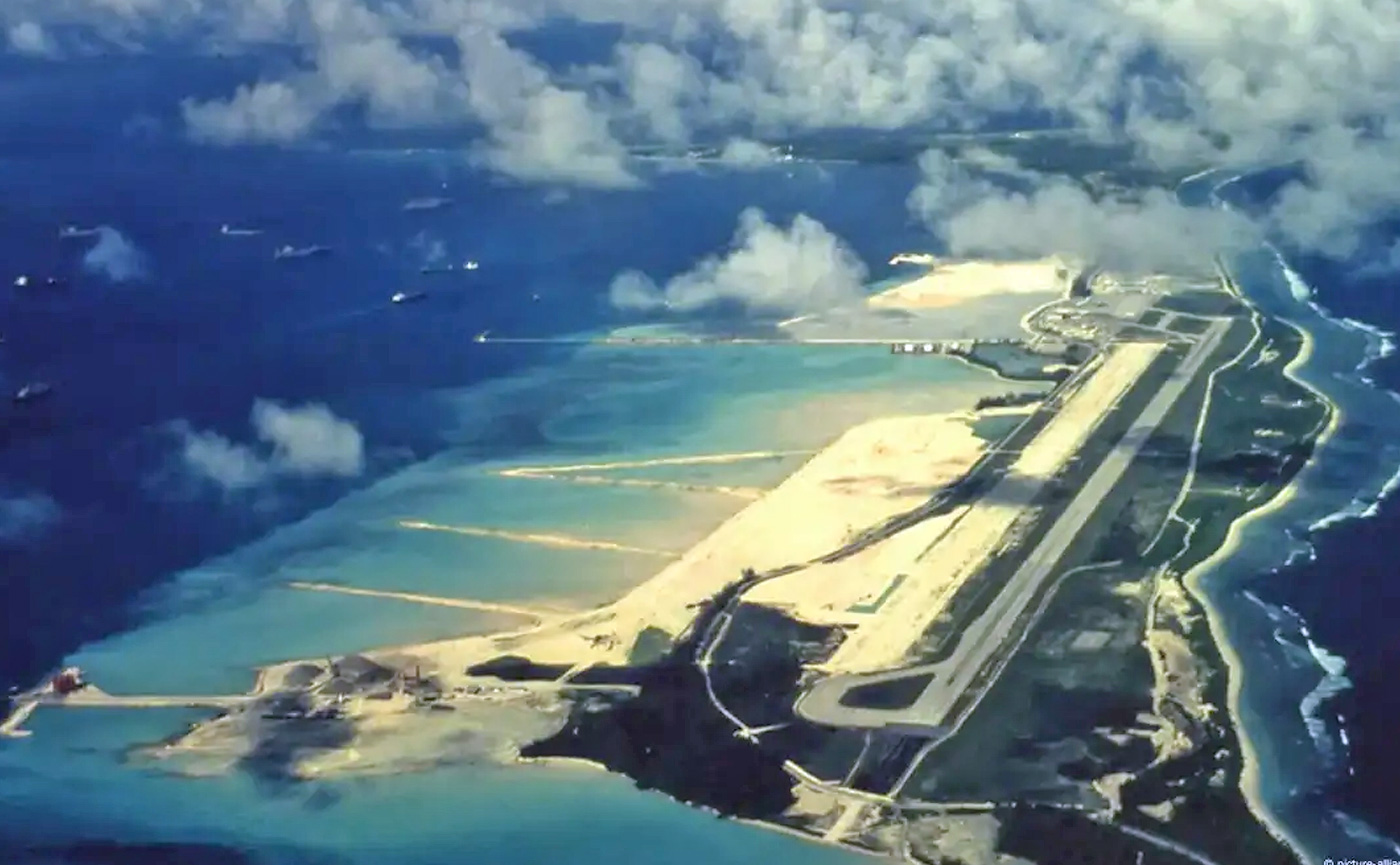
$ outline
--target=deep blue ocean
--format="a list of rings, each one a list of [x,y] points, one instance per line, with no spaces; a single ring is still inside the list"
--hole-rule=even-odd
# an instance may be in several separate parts
[[[794,166],[753,173],[643,165],[646,189],[614,192],[552,190],[507,183],[474,169],[463,149],[379,136],[302,149],[209,149],[182,144],[173,130],[179,97],[223,92],[250,71],[230,60],[105,59],[87,65],[0,61],[0,385],[6,392],[35,379],[54,383],[53,398],[23,409],[0,405],[0,498],[50,496],[57,514],[0,532],[0,684],[26,687],[79,646],[151,616],[150,592],[174,573],[230,551],[451,446],[491,458],[527,448],[544,434],[524,412],[465,418],[442,393],[567,360],[567,347],[473,347],[474,333],[563,334],[625,322],[604,299],[610,278],[627,267],[667,275],[726,245],[742,208],[757,205],[779,219],[805,211],[847,240],[868,263],[928,244],[903,204],[918,175],[914,166]],[[1400,699],[1387,674],[1400,659],[1400,592],[1393,541],[1400,533],[1400,505],[1390,500],[1366,518],[1341,522],[1310,538],[1314,554],[1240,584],[1272,609],[1291,609],[1315,643],[1343,660],[1349,683],[1312,710],[1339,719],[1346,751],[1337,765],[1296,796],[1314,807],[1355,813],[1387,836],[1400,838],[1400,747],[1392,733]],[[245,441],[256,398],[323,403],[358,426],[368,444],[368,469],[356,479],[287,483],[251,502],[183,481],[175,468],[175,421]],[[1395,278],[1357,276],[1354,263],[1299,258],[1293,262],[1329,313],[1400,331]],[[95,238],[59,238],[62,225],[114,228],[138,250],[133,278],[118,281],[83,267]],[[715,847],[699,823],[686,823],[701,861],[752,861],[763,856],[817,862],[832,854],[802,845],[778,851],[774,835]],[[566,840],[518,861],[554,861],[591,836],[552,826]],[[329,246],[325,258],[274,262],[272,250],[284,244]],[[1400,389],[1400,361],[1389,357],[1367,370],[1377,385]],[[61,289],[20,290],[8,286],[20,274],[62,277]],[[423,264],[479,260],[471,273],[422,276]],[[450,208],[409,213],[402,204],[423,196],[451,196]],[[387,299],[397,290],[429,290],[428,302],[398,307]],[[220,236],[225,223],[262,229],[255,237]],[[580,792],[564,812],[595,821]],[[1277,746],[1273,760],[1292,760],[1306,742]],[[1400,439],[1400,430],[1379,427],[1366,434]],[[640,854],[636,862],[674,861]]]
[[[48,493],[64,513],[55,531],[32,542],[0,547],[4,597],[0,681],[26,683],[78,642],[123,624],[133,596],[165,575],[321,506],[348,491],[347,482],[300,484],[255,507],[231,506],[219,494],[170,480],[173,420],[245,440],[254,398],[323,403],[358,424],[369,446],[369,468],[359,485],[459,441],[463,424],[434,394],[560,359],[561,352],[541,347],[474,349],[469,338],[481,330],[539,336],[589,330],[616,318],[605,300],[610,278],[627,267],[669,274],[726,245],[742,208],[757,204],[777,219],[809,211],[876,261],[918,237],[901,204],[914,176],[906,167],[861,172],[860,182],[839,183],[822,169],[793,184],[779,171],[763,177],[657,170],[648,192],[574,192],[515,186],[471,169],[464,150],[407,150],[355,141],[327,150],[214,149],[185,146],[161,133],[131,131],[133,115],[155,118],[194,83],[216,87],[238,71],[150,59],[71,67],[0,69],[0,252],[6,287],[0,290],[0,384],[8,392],[33,379],[54,382],[56,397],[22,412],[5,405],[0,428],[0,491]],[[114,227],[140,251],[147,273],[124,284],[83,271],[92,238],[60,239],[64,225]],[[527,444],[539,431],[519,427],[508,414],[473,425],[470,444],[486,456]],[[281,245],[332,247],[325,258],[273,262],[273,250]],[[7,287],[17,275],[62,277],[66,288],[22,291]],[[479,260],[474,273],[423,276],[421,265]],[[448,209],[406,213],[404,202],[426,196],[453,197]],[[388,298],[399,289],[430,291],[431,302],[394,308]],[[222,224],[262,229],[260,236],[221,237]],[[105,81],[100,100],[82,81]],[[188,78],[172,89],[170,74]]]
[[[1345,768],[1319,792],[1326,802],[1362,817],[1392,838],[1400,837],[1400,746],[1395,735],[1395,719],[1400,716],[1400,692],[1392,679],[1400,659],[1400,571],[1397,567],[1397,540],[1400,536],[1400,502],[1392,496],[1367,509],[1365,518],[1340,521],[1308,537],[1312,551],[1278,573],[1259,578],[1255,592],[1295,611],[1306,622],[1313,641],[1347,661],[1343,674],[1351,687],[1340,689],[1327,708],[1339,716],[1348,744]],[[1392,333],[1400,330],[1400,274],[1367,272],[1355,262],[1297,255],[1294,266],[1315,291],[1314,300],[1334,316],[1369,324]],[[1370,363],[1364,375],[1381,388],[1400,393],[1400,358],[1390,353]],[[1375,435],[1389,445],[1400,439],[1400,429],[1378,429]],[[1378,252],[1373,246],[1357,253],[1360,260],[1369,260]],[[1371,239],[1370,243],[1394,242],[1395,235],[1387,233]]]
[[[213,149],[183,144],[174,130],[178,98],[225,91],[249,72],[232,61],[139,58],[55,66],[4,59],[0,79],[0,387],[7,393],[32,380],[54,384],[51,398],[28,406],[0,405],[0,500],[28,504],[0,512],[0,684],[26,688],[85,643],[244,592],[294,557],[337,542],[312,527],[265,555],[244,546],[450,448],[455,458],[489,460],[528,452],[547,438],[537,406],[496,399],[486,413],[457,398],[464,390],[569,361],[570,346],[475,346],[478,331],[542,337],[628,324],[605,299],[612,276],[629,267],[668,276],[727,246],[741,210],[758,205],[777,221],[810,213],[874,263],[921,242],[902,202],[917,179],[914,166],[793,166],[756,174],[645,163],[643,190],[608,192],[539,188],[502,181],[472,167],[463,141],[428,148],[419,136],[345,136],[330,147]],[[0,769],[0,861],[157,861],[141,850],[60,851],[66,840],[225,844],[175,861],[207,862],[243,848],[270,862],[461,862],[463,854],[514,863],[554,861],[585,848],[611,862],[849,861],[848,854],[713,818],[592,773],[545,779],[530,771],[498,777],[482,767],[311,790],[292,807],[249,791],[240,779],[177,782],[121,765],[124,748],[177,732],[189,713],[115,712],[94,732],[94,718],[51,714]],[[320,403],[357,426],[366,444],[366,470],[354,478],[293,479],[249,496],[195,483],[180,469],[177,423],[250,442],[250,409],[259,398],[290,404]],[[237,580],[182,580],[176,593],[159,589],[175,574],[241,548]],[[90,266],[100,236],[59,237],[66,226],[112,229],[129,245],[115,269]],[[330,247],[326,257],[273,261],[282,245]],[[405,202],[434,195],[454,199],[448,208],[406,212]],[[423,265],[479,261],[475,271],[424,275]],[[391,305],[398,290],[428,291],[423,303]],[[243,686],[247,669],[211,671]],[[223,236],[224,223],[262,234]],[[190,648],[218,658],[219,644]]]

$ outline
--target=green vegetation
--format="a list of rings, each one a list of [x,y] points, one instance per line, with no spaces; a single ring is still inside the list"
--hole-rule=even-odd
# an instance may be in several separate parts
[[[1168,329],[1174,332],[1187,335],[1198,335],[1204,333],[1210,326],[1210,320],[1201,318],[1178,316],[1169,324]]]
[[[841,705],[856,708],[881,709],[904,709],[912,705],[928,686],[933,677],[933,673],[922,673],[894,679],[855,686],[844,693],[839,700]]]
[[[674,643],[672,636],[664,630],[653,626],[647,626],[640,633],[629,651],[628,664],[632,666],[644,666],[658,662],[672,650]]]
[[[1301,348],[1301,333],[1285,322],[1264,319],[1260,324],[1261,338],[1240,362],[1219,374],[1206,420],[1195,480],[1179,512],[1180,521],[1168,529],[1158,547],[1147,553],[1154,563],[1170,563],[1174,572],[1183,573],[1219,546],[1233,521],[1247,511],[1264,503],[1281,489],[1311,453],[1311,444],[1327,421],[1329,412],[1305,387],[1285,377],[1284,369]],[[1160,432],[1189,444],[1197,422],[1197,411],[1190,418],[1170,416]],[[1183,548],[1189,525],[1194,525],[1188,550]]]
[[[1046,367],[1058,364],[1076,364],[1083,360],[1066,357],[1059,357],[1031,351],[1022,343],[987,343],[977,342],[965,357],[970,362],[992,370],[1005,378],[1024,381],[1057,381],[1065,377],[1063,372],[1054,373],[1046,372]]]
[[[1188,716],[1170,699],[1160,709],[1195,745],[1181,755],[1148,768],[1156,756],[1137,714],[1152,709],[1153,670],[1143,642],[1152,589],[1163,580],[1173,581],[1220,546],[1231,523],[1281,490],[1305,460],[1328,417],[1326,406],[1283,372],[1302,345],[1301,335],[1288,323],[1239,316],[1207,363],[1061,559],[1042,616],[1029,627],[1025,642],[958,732],[917,768],[908,793],[936,800],[982,799],[1048,803],[1078,801],[1084,783],[1114,771],[1134,773],[1122,792],[1124,820],[1193,847],[1220,862],[1292,863],[1292,856],[1248,812],[1238,791],[1240,760],[1236,735],[1220,713],[1204,721]],[[1087,824],[1056,828],[1024,807],[1006,815],[1001,849],[1043,862],[1133,862],[1137,842],[1120,840],[1118,852],[1076,854],[1049,839],[1116,831]],[[1201,697],[1216,708],[1226,705],[1227,673],[1201,610],[1190,599],[1191,611],[1155,623],[1181,636],[1195,661]],[[1095,435],[1078,463],[1096,466],[1118,435],[1107,425]],[[1191,466],[1191,453],[1202,411],[1208,407],[1194,477],[1176,518],[1169,517]],[[1151,370],[1117,410],[1136,418],[1135,393],[1157,391],[1160,371]],[[1214,311],[1236,301],[1217,292],[1195,292],[1184,302],[1197,312],[1209,295]],[[1151,819],[1137,807],[1170,800],[1176,804],[1166,821]],[[1031,529],[1018,549],[1031,550],[1040,536]],[[1234,360],[1234,364],[1210,378],[1208,372]],[[1058,480],[1073,485],[1072,470]],[[995,578],[998,562],[982,578]]]
[[[974,409],[979,411],[990,408],[1005,408],[1020,407],[1032,404],[1039,401],[1043,396],[1039,391],[1018,393],[1014,392],[979,398],[974,405]]]
[[[938,149],[957,159],[973,151],[991,151],[1013,159],[1025,168],[1080,179],[1090,191],[1122,187],[1167,186],[1191,172],[1165,172],[1138,161],[1132,145],[1124,142],[1098,142],[1071,130],[1047,130],[1024,133],[986,134],[972,136],[933,129],[905,129],[880,132],[861,130],[827,130],[793,138],[787,143],[795,157],[807,159],[848,159],[865,163],[886,162],[915,162],[927,150]]]
[[[1048,803],[1079,801],[1086,772],[1071,772],[1070,765],[1083,762],[1102,771],[1140,769],[1151,760],[1152,750],[1143,736],[1120,744],[1095,734],[1095,728],[1131,729],[1139,712],[1150,711],[1151,668],[1143,644],[1148,572],[1130,565],[1078,571],[1064,576],[1044,611],[996,683],[954,736],[934,751],[916,771],[906,794],[935,801],[1022,801]]]
[[[1001,852],[1025,858],[1042,865],[1191,865],[1193,860],[1134,838],[1114,828],[1092,820],[1081,814],[1062,810],[1020,808],[996,812],[1002,823],[997,847]],[[1247,860],[1231,860],[1243,863]]]
[[[1120,328],[1117,335],[1120,339],[1138,341],[1159,341],[1164,338],[1162,334],[1154,330],[1134,324],[1129,324]]]
[[[1164,316],[1164,312],[1158,309],[1148,309],[1138,318],[1138,324],[1144,327],[1156,327],[1160,322]]]
[[[1164,297],[1156,304],[1158,308],[1169,311],[1204,316],[1235,316],[1243,314],[1245,310],[1238,299],[1229,293],[1224,291],[1203,289],[1195,289],[1186,291],[1175,292]]]
[[[1015,547],[998,554],[975,575],[956,589],[943,611],[923,637],[918,655],[921,662],[939,662],[951,656],[966,625],[982,613],[1020,566],[1027,551],[1033,550],[1053,524],[1059,509],[1094,471],[1176,369],[1185,351],[1181,346],[1169,346],[1157,356],[1138,381],[1108,414],[1069,467],[1046,485],[1010,532],[1021,540]]]
[[[996,442],[1010,434],[1015,428],[1029,416],[1030,411],[999,413],[994,415],[979,417],[970,422],[975,435],[987,442]]]

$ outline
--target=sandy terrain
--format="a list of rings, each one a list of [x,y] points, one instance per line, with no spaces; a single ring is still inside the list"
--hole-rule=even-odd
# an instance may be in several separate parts
[[[871,297],[869,303],[870,307],[888,309],[914,309],[946,307],[994,295],[1039,294],[1061,294],[1066,290],[1071,269],[1059,258],[1047,258],[1036,261],[1008,262],[969,261],[935,265],[928,273]]]
[[[952,526],[905,571],[909,576],[885,603],[869,625],[857,629],[823,667],[832,672],[867,672],[895,667],[938,616],[954,589],[976,573],[994,553],[1015,539],[1010,536],[1013,526],[1042,486],[1078,451],[1100,420],[1140,376],[1160,350],[1160,345],[1142,343],[1117,346],[1104,360],[1099,368],[1066,402],[1058,413],[1021,453],[993,492],[1006,486],[1008,493],[989,496],[962,511]]]
[[[651,580],[628,595],[618,606],[636,610],[653,625],[677,634],[693,616],[685,605],[704,600],[750,567],[759,571],[812,559],[836,549],[857,532],[925,502],[934,490],[963,474],[985,447],[966,424],[935,415],[886,418],[855,426],[763,498],[741,511]]]
[[[879,611],[875,606],[900,574],[907,574],[922,554],[954,524],[966,508],[961,506],[947,514],[926,520],[848,558],[834,563],[815,565],[802,571],[759,585],[744,597],[748,601],[776,607],[801,620],[817,625],[859,625],[873,618]]]
[[[849,306],[790,319],[780,325],[792,339],[805,340],[868,338],[889,342],[937,340],[996,339],[1024,339],[1023,320],[1031,311],[1065,296],[1074,268],[1056,257],[1033,261],[1005,262],[930,262],[928,271]],[[922,259],[896,257],[900,260],[926,264]]]
[[[682,632],[695,615],[695,606],[741,576],[745,568],[761,570],[810,560],[840,547],[852,534],[925,502],[933,490],[963,474],[986,446],[964,421],[941,415],[884,418],[855,426],[759,500],[750,504],[646,582],[606,607],[510,634],[449,640],[373,654],[379,657],[406,656],[453,681],[468,666],[502,654],[522,654],[542,663],[573,664],[624,663],[638,634],[650,626],[674,636]],[[869,582],[852,600],[881,587]],[[270,684],[281,676],[274,668],[267,677]]]
[[[938,260],[937,256],[929,253],[899,253],[890,258],[889,265],[908,264],[932,265],[937,264]]]

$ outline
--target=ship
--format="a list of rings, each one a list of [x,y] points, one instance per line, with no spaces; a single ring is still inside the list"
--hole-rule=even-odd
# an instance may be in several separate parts
[[[452,205],[452,199],[447,197],[423,197],[409,200],[403,206],[403,211],[423,211],[440,209]]]
[[[225,224],[220,227],[220,234],[227,236],[254,236],[263,234],[261,229],[243,228],[239,228]]]
[[[65,225],[59,231],[59,238],[81,238],[97,236],[101,231],[97,228],[83,228],[73,225]]]
[[[52,393],[52,385],[46,382],[33,382],[23,385],[13,396],[13,401],[18,404],[30,403],[44,398]]]
[[[14,280],[13,285],[17,288],[23,289],[36,288],[40,286],[51,289],[66,286],[66,281],[62,278],[50,276],[46,277],[39,281],[27,275],[20,275]]]
[[[425,265],[420,268],[420,273],[427,275],[454,273],[460,270],[467,271],[476,271],[479,267],[479,262],[472,260],[468,260],[459,267],[453,264],[433,264]]]
[[[296,247],[285,245],[276,250],[273,256],[275,260],[308,258],[328,255],[331,251],[329,247],[320,245],[315,245],[304,247]]]
[[[416,291],[418,292],[408,292],[400,291],[391,296],[391,303],[400,304],[421,300],[427,297],[426,292]]]

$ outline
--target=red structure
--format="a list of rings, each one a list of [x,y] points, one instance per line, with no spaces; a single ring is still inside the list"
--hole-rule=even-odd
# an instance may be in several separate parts
[[[54,692],[61,695],[68,694],[83,688],[87,683],[83,678],[81,669],[74,667],[68,667],[57,674],[50,680],[51,687]]]

